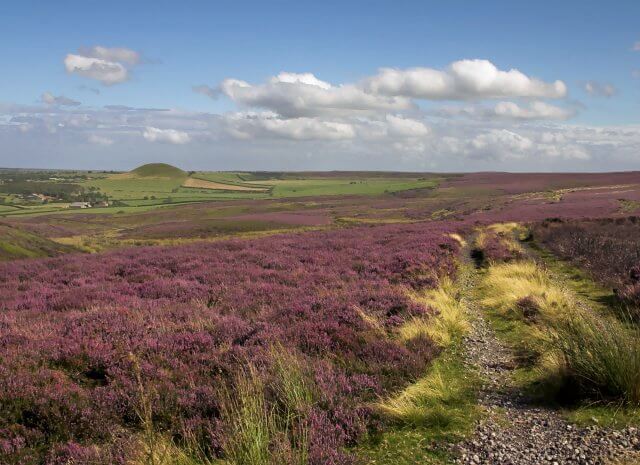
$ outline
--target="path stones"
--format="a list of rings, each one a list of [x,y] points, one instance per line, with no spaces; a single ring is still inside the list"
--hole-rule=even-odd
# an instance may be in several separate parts
[[[480,405],[486,410],[487,416],[477,425],[475,433],[471,438],[453,447],[457,464],[472,465],[484,464],[489,465],[609,465],[613,459],[636,456],[640,465],[640,431],[634,427],[616,431],[595,426],[581,427],[569,424],[554,410],[530,405],[511,384],[510,377],[511,371],[516,365],[512,354],[497,338],[474,302],[466,302],[473,319],[472,330],[465,342],[466,363],[476,369],[484,379],[478,397]],[[475,283],[474,272],[462,277],[464,285],[469,291]],[[623,462],[632,464],[637,462]]]

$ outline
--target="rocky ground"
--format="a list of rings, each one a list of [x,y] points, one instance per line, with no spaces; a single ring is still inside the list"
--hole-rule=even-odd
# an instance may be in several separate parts
[[[466,302],[473,319],[473,328],[465,343],[467,362],[480,372],[483,382],[479,394],[479,403],[487,413],[477,426],[475,433],[466,441],[455,446],[456,464],[533,465],[547,464],[552,465],[575,464],[585,465],[640,464],[640,430],[632,427],[617,431],[594,426],[580,427],[570,424],[555,410],[532,405],[512,386],[511,376],[515,363],[510,351],[496,336],[478,308],[471,299]],[[476,278],[471,271],[468,276],[466,286],[472,287]]]

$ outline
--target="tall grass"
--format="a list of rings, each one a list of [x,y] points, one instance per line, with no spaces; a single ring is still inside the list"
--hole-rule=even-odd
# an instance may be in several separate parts
[[[221,416],[226,429],[226,440],[223,446],[226,461],[230,465],[308,465],[310,433],[307,418],[314,399],[314,394],[298,359],[280,347],[274,347],[271,352],[274,379],[268,386],[266,382],[267,375],[258,371],[252,364],[236,377],[234,389],[225,391],[221,405]],[[267,399],[267,392],[274,396]]]
[[[640,330],[607,314],[598,313],[582,303],[568,290],[560,286],[547,271],[529,260],[493,265],[487,271],[480,286],[481,302],[489,311],[504,319],[519,322],[515,329],[517,339],[511,334],[506,335],[519,351],[528,353],[528,359],[534,360],[549,379],[560,380],[561,384],[573,386],[572,396],[577,397],[583,395],[604,399],[616,398],[629,403],[640,404]],[[537,314],[534,318],[523,313],[523,307],[530,313],[532,307]],[[548,363],[553,359],[557,363]]]
[[[137,396],[135,410],[142,427],[142,432],[135,438],[127,465],[213,465],[213,461],[209,458],[195,438],[186,435],[183,442],[180,446],[175,443],[170,436],[158,430],[154,424],[152,399],[155,394],[152,389],[148,388],[143,379],[138,357],[132,353],[129,356],[137,387]]]
[[[232,465],[267,465],[271,463],[270,445],[272,440],[272,435],[275,430],[275,415],[273,411],[267,404],[264,393],[265,388],[263,378],[251,364],[244,372],[237,376],[233,391],[226,391],[221,403],[221,416],[226,428],[226,440],[223,445],[226,460]]]
[[[615,318],[597,315],[588,311],[581,311],[559,320],[553,326],[552,346],[560,357],[562,373],[570,380],[575,380],[578,385],[589,393],[609,398],[614,397],[632,404],[640,404],[640,330],[634,326],[626,325]]]

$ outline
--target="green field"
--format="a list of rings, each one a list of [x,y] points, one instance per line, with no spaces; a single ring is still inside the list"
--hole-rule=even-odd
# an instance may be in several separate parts
[[[195,202],[333,196],[375,196],[416,189],[432,189],[444,178],[427,174],[343,172],[320,173],[216,172],[201,171],[188,173],[170,165],[162,164],[148,164],[126,173],[56,172],[48,172],[49,178],[61,180],[52,182],[70,182],[87,192],[97,192],[108,196],[111,206],[107,208],[92,208],[91,213],[107,213],[141,211],[157,207]],[[5,197],[5,204],[0,205],[0,216],[20,216],[59,212],[78,212],[67,208],[70,203],[53,200],[47,203],[27,202],[19,196],[1,193],[4,184],[0,184],[0,197]],[[206,181],[197,187],[184,187],[187,180],[191,183],[195,181]],[[36,189],[43,181],[36,180],[28,185]],[[47,174],[40,174],[41,178],[47,179]],[[52,185],[48,179],[45,184]]]

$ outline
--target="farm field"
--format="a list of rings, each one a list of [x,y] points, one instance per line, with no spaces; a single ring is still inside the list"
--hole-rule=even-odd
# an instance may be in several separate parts
[[[68,213],[70,201],[50,200],[44,203],[40,199],[26,200],[18,198],[13,193],[25,196],[63,188],[89,193],[98,193],[107,197],[112,205],[100,210],[105,212],[146,210],[171,205],[212,201],[291,198],[304,197],[358,195],[380,195],[416,189],[432,189],[446,177],[426,173],[422,174],[345,172],[323,173],[278,173],[186,172],[170,165],[160,163],[144,165],[126,173],[70,172],[58,172],[54,171],[33,173],[8,170],[0,172],[0,180],[7,179],[0,186],[0,199],[4,199],[0,207],[0,216],[21,216],[55,212]],[[17,176],[29,181],[14,182]],[[37,180],[30,180],[29,175]]]
[[[635,437],[640,421],[640,335],[637,320],[638,257],[640,173],[612,173],[604,175],[527,175],[488,173],[425,177],[421,174],[311,173],[303,180],[298,173],[162,173],[101,174],[90,181],[103,192],[125,191],[132,199],[151,192],[177,194],[187,178],[237,187],[269,188],[270,198],[209,199],[192,203],[111,207],[5,217],[0,222],[0,463],[14,464],[305,465],[490,463],[502,451],[477,438],[495,437],[534,464],[546,461],[543,443],[560,441],[588,454],[591,461],[634,459],[640,451]],[[553,452],[559,463],[581,463],[568,448]],[[549,426],[531,439],[544,421]]]

